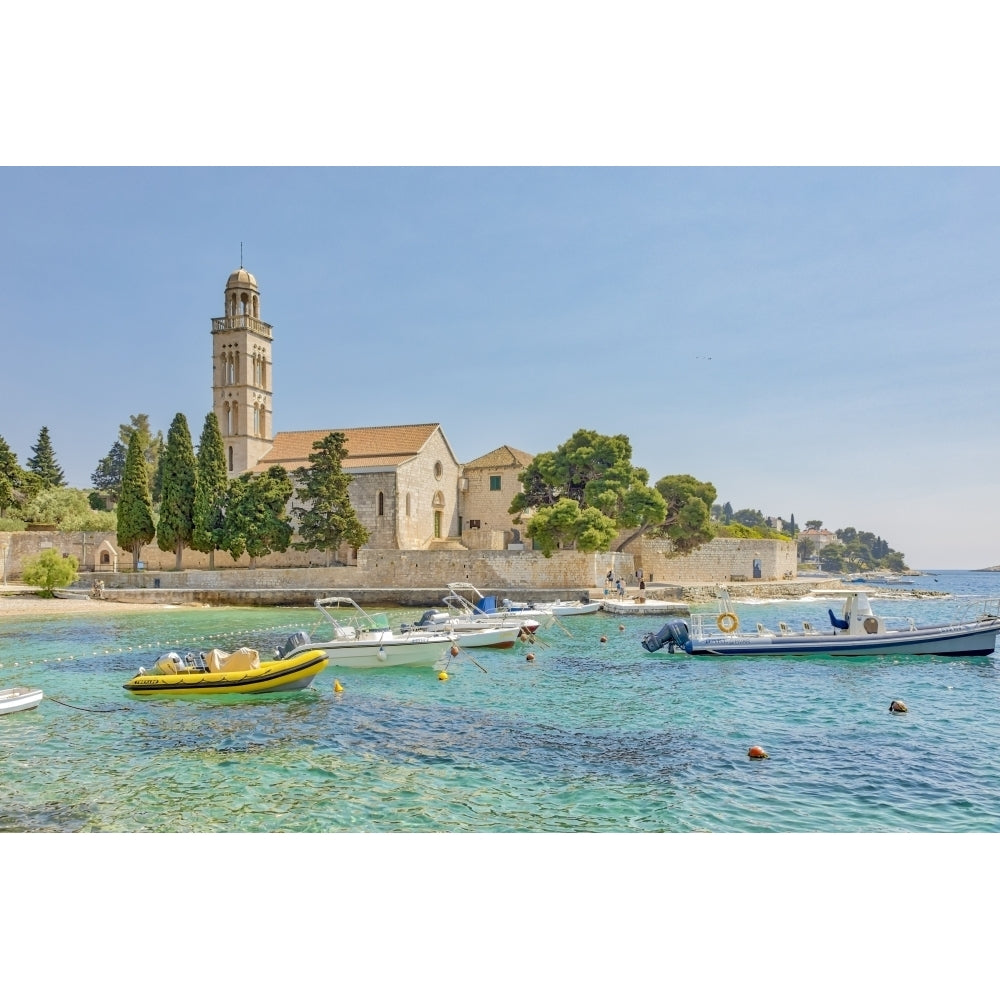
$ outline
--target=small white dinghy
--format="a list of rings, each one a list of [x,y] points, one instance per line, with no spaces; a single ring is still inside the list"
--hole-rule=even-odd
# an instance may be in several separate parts
[[[43,691],[39,689],[34,689],[22,687],[0,689],[0,715],[36,708],[43,698]]]

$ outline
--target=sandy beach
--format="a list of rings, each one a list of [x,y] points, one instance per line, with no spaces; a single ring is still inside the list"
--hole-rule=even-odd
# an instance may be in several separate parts
[[[40,598],[33,590],[11,587],[0,589],[0,618],[26,616],[61,616],[77,614],[112,613],[151,612],[176,609],[182,605],[142,603],[130,603],[118,601],[75,598]]]

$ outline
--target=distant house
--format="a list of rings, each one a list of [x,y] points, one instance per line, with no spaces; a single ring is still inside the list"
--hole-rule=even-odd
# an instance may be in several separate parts
[[[826,529],[804,529],[799,532],[798,536],[798,540],[808,539],[813,542],[813,551],[818,552],[827,545],[838,540],[836,534]]]

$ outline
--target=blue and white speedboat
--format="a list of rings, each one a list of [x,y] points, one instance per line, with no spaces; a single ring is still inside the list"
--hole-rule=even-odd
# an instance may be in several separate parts
[[[816,592],[844,598],[840,616],[828,609],[829,625],[816,626],[804,621],[799,629],[780,622],[776,632],[758,623],[754,631],[741,630],[739,618],[726,591],[720,591],[720,609],[718,614],[692,613],[689,623],[681,619],[671,620],[657,632],[646,634],[640,642],[648,652],[679,650],[692,655],[801,655],[866,656],[890,654],[919,654],[945,656],[985,656],[994,652],[1000,625],[1000,599],[977,602],[962,621],[945,624],[918,626],[909,618],[896,623],[873,612],[867,592],[860,590],[828,590]]]

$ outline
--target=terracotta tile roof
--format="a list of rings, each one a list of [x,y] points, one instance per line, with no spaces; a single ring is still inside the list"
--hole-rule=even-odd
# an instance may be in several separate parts
[[[397,466],[417,455],[440,425],[432,423],[425,424],[280,432],[276,434],[272,448],[256,466],[253,472],[262,472],[272,465],[280,465],[290,471],[307,464],[315,442],[338,430],[345,435],[346,456],[342,464],[344,471],[369,467]]]
[[[464,469],[524,467],[532,462],[533,456],[518,449],[503,445],[487,454],[465,464]]]

